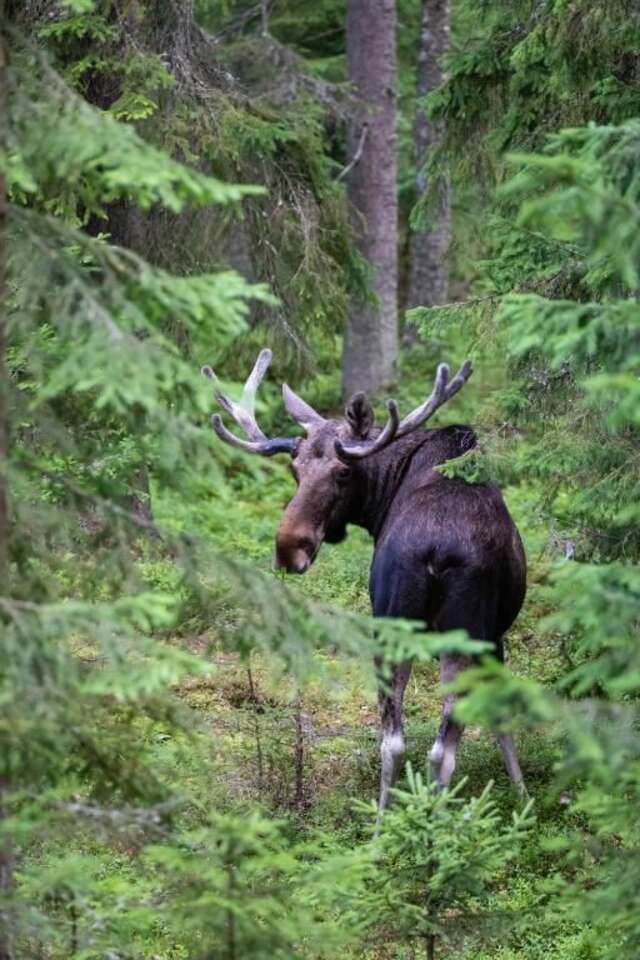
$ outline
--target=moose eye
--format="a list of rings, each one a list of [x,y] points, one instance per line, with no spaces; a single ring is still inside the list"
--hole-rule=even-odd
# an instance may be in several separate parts
[[[334,479],[338,486],[344,486],[348,481],[350,477],[351,473],[349,467],[342,467],[337,469],[334,473]]]

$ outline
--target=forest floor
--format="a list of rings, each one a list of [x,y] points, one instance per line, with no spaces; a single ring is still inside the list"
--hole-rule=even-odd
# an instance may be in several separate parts
[[[151,734],[154,763],[165,780],[180,785],[192,805],[243,815],[258,809],[281,820],[293,842],[321,834],[347,850],[367,840],[374,817],[355,810],[354,800],[373,803],[377,791],[378,767],[376,688],[372,662],[328,649],[315,652],[315,667],[304,680],[294,681],[275,656],[255,651],[248,662],[224,643],[224,630],[196,615],[192,626],[187,620],[170,641],[208,658],[214,669],[211,676],[188,679],[177,692],[192,718],[194,738],[181,743],[159,729]],[[554,729],[540,728],[521,733],[516,739],[528,789],[535,802],[536,826],[496,897],[496,916],[509,916],[508,932],[456,952],[457,960],[596,960],[583,943],[584,932],[557,902],[558,859],[554,852],[569,838],[586,837],[582,821],[572,810],[571,800],[553,788],[554,767],[564,744]],[[273,538],[281,510],[293,492],[293,481],[284,464],[270,461],[240,472],[233,478],[234,496],[219,502],[214,491],[202,504],[154,498],[158,526],[173,529],[198,529],[203,539],[221,553],[249,561],[270,577]],[[544,583],[550,561],[548,532],[532,523],[531,492],[521,488],[504,490],[506,501],[522,533],[530,562],[526,605],[507,638],[508,664],[517,674],[554,686],[566,669],[561,636],[541,632],[537,625],[545,614]],[[353,528],[342,545],[323,546],[315,564],[304,577],[288,578],[287,584],[302,597],[353,612],[369,612],[367,583],[372,544],[365,532]],[[407,758],[416,770],[425,771],[427,755],[438,727],[441,702],[437,662],[415,665],[405,699]],[[487,730],[468,728],[459,751],[456,779],[467,778],[462,795],[477,796],[492,779],[495,801],[506,820],[520,804],[506,776],[499,751]],[[104,847],[103,858],[104,884],[119,883],[124,871],[132,884],[138,883],[135,864],[126,851]],[[173,560],[143,557],[140,561],[141,574],[150,586],[169,590],[176,575]],[[35,854],[55,865],[62,844],[75,846],[80,859],[88,842],[83,836],[57,837]],[[400,954],[378,942],[343,956],[366,960],[410,960],[411,952]],[[238,602],[227,598],[221,583],[221,620],[233,624]],[[207,764],[198,764],[195,751],[207,752]]]
[[[373,801],[377,788],[378,768],[376,690],[372,664],[325,652],[315,654],[321,669],[298,687],[269,656],[254,654],[249,664],[220,647],[214,632],[187,637],[188,646],[209,654],[217,669],[213,678],[186,683],[179,694],[197,713],[215,745],[217,777],[208,799],[228,810],[260,808],[290,821],[293,837],[326,830],[340,843],[350,847],[366,838],[370,825],[353,812],[353,799]],[[550,789],[562,741],[552,729],[541,728],[516,737],[527,788],[535,801],[537,825],[495,908],[518,917],[507,939],[457,955],[471,960],[581,958],[581,931],[568,915],[559,916],[553,904],[554,849],[582,828],[571,808],[570,798]],[[545,530],[529,530],[527,491],[506,490],[506,500],[524,536],[529,558],[529,587],[526,605],[507,638],[508,664],[516,673],[552,686],[566,668],[561,637],[538,632],[537,623],[547,611],[541,594],[549,558],[545,552]],[[270,570],[274,534],[280,512],[294,488],[286,469],[274,464],[259,492],[251,485],[230,509],[211,513],[211,528],[204,533],[219,547],[248,555],[265,573]],[[315,564],[305,577],[289,579],[302,596],[351,610],[368,611],[367,577],[372,543],[364,531],[352,530],[344,544],[323,547]],[[405,699],[407,758],[416,770],[425,770],[427,756],[438,726],[441,703],[437,662],[415,665]],[[456,778],[467,778],[463,795],[478,795],[490,779],[494,782],[494,797],[506,819],[519,804],[505,773],[500,754],[489,732],[468,728],[459,751]],[[377,960],[399,956],[374,945],[364,956]],[[165,507],[175,517],[176,504]]]

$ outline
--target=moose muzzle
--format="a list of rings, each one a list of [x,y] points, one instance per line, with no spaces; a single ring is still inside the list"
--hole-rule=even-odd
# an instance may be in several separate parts
[[[304,574],[312,564],[321,543],[310,531],[285,529],[280,528],[277,534],[274,561],[274,569],[279,570],[284,569],[287,573]]]

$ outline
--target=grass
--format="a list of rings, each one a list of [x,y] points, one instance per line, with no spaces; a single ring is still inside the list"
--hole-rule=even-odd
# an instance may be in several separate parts
[[[376,688],[372,664],[325,650],[315,652],[316,669],[301,684],[282,672],[281,662],[261,652],[247,660],[221,646],[218,622],[198,622],[198,616],[184,623],[174,641],[210,658],[216,668],[213,677],[188,680],[176,692],[193,717],[191,736],[177,737],[156,729],[151,747],[161,778],[178,785],[189,802],[183,816],[198,818],[197,810],[264,811],[287,819],[294,839],[323,832],[348,849],[367,837],[367,821],[354,813],[353,799],[368,800],[376,796],[378,773]],[[596,960],[590,931],[580,928],[558,901],[556,878],[571,870],[554,851],[583,828],[571,807],[552,791],[554,767],[564,745],[554,730],[538,729],[517,736],[524,775],[535,802],[537,824],[511,874],[502,880],[496,892],[496,911],[510,918],[508,930],[488,943],[470,943],[455,955],[463,960]],[[270,577],[274,535],[281,509],[293,491],[293,482],[283,464],[270,461],[244,472],[245,459],[239,458],[232,496],[221,500],[214,491],[196,503],[155,495],[156,522],[174,529],[198,527],[202,538],[221,553],[244,559]],[[541,635],[537,623],[546,612],[544,584],[548,562],[544,530],[529,527],[528,491],[514,488],[504,494],[525,539],[530,565],[528,602],[510,633],[508,645],[509,665],[515,672],[552,686],[565,670],[561,637]],[[369,612],[367,581],[372,545],[367,533],[353,529],[344,544],[323,547],[314,566],[305,577],[289,579],[299,596],[351,611]],[[415,770],[423,770],[437,730],[442,699],[436,662],[416,664],[407,689],[405,704],[407,755]],[[456,778],[466,777],[465,796],[479,794],[490,779],[500,811],[508,819],[517,803],[494,741],[484,730],[468,729],[460,747]],[[136,887],[135,853],[105,845],[99,846],[100,884],[124,877]],[[178,589],[172,560],[142,556],[139,563],[141,577],[151,588]],[[79,836],[52,839],[33,855],[54,862],[61,852],[96,853],[95,841]],[[379,960],[412,956],[373,946],[351,956]],[[219,584],[220,618],[234,624],[234,603]],[[295,777],[295,756],[302,749],[302,805]]]
[[[347,846],[360,842],[366,834],[363,818],[353,815],[353,798],[368,800],[376,796],[378,772],[376,693],[372,665],[320,651],[315,656],[322,670],[300,689],[263,655],[251,660],[251,682],[245,664],[237,656],[214,653],[218,670],[215,681],[182,690],[182,695],[202,718],[215,741],[224,802],[232,805],[258,804],[278,815],[293,816],[294,836],[323,829]],[[496,911],[511,917],[508,934],[487,945],[470,945],[459,954],[459,960],[586,960],[595,956],[590,935],[558,906],[555,880],[563,868],[554,850],[583,827],[567,802],[552,791],[554,766],[564,747],[561,738],[551,729],[524,732],[516,738],[528,788],[535,801],[537,827],[524,848],[517,864],[496,895]],[[546,684],[554,684],[565,668],[561,637],[541,635],[536,624],[546,612],[544,584],[548,562],[544,531],[527,529],[528,501],[526,490],[506,490],[506,500],[525,537],[529,563],[529,591],[526,604],[508,639],[508,657],[511,670]],[[226,510],[223,524],[213,509],[207,534],[222,551],[237,550],[268,573],[278,516],[293,488],[287,472],[279,464],[271,464],[258,491],[252,484],[235,502],[233,512]],[[343,545],[323,547],[310,573],[291,584],[303,596],[351,610],[368,611],[367,575],[373,545],[364,531],[352,530]],[[416,664],[405,697],[407,756],[415,769],[425,769],[427,755],[437,730],[441,705],[437,663]],[[494,781],[494,796],[506,819],[518,802],[507,778],[498,748],[486,731],[467,729],[459,751],[456,778],[466,777],[465,795],[478,794],[490,779]],[[300,696],[304,735],[304,811],[295,810],[292,770],[296,745],[295,713]],[[375,960],[392,955],[372,947],[365,955]]]

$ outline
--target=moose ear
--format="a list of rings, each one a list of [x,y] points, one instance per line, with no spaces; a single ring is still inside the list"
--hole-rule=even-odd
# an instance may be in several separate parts
[[[374,415],[373,410],[366,396],[363,392],[358,392],[350,400],[345,410],[345,415],[348,422],[355,437],[361,439],[365,439],[368,435],[374,423]]]

